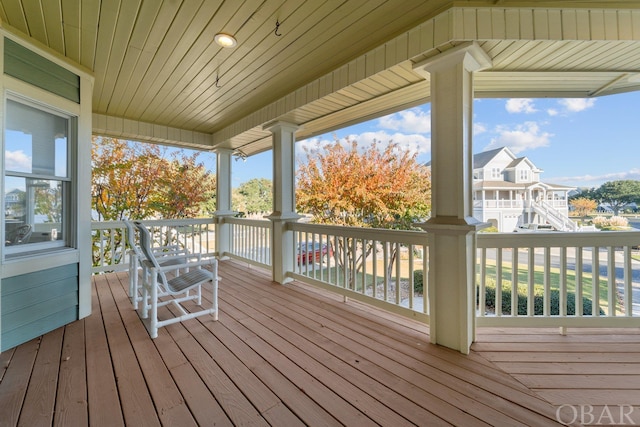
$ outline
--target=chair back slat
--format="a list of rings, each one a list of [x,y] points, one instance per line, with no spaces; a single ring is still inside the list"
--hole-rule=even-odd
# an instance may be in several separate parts
[[[127,230],[126,237],[127,235],[127,242],[129,246],[134,252],[138,259],[142,260],[144,259],[144,255],[136,243],[135,238],[135,229],[133,223],[129,220],[123,220],[124,223]]]
[[[150,264],[158,270],[158,277],[162,283],[166,286],[167,282],[167,279],[164,272],[160,271],[160,265],[155,256],[151,248],[151,237],[149,232],[146,226],[139,221],[134,221],[134,224],[138,230],[139,233],[140,247],[146,259],[144,262],[146,262]]]

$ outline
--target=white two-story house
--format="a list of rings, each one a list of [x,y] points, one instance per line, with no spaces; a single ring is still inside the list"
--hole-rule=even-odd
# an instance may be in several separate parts
[[[491,223],[501,232],[511,232],[520,226],[527,224],[549,224],[558,230],[569,231],[577,231],[577,225],[568,218],[568,193],[576,188],[540,182],[542,170],[537,167],[526,157],[517,157],[506,146],[474,155],[473,177],[474,181],[474,217],[481,221]]]

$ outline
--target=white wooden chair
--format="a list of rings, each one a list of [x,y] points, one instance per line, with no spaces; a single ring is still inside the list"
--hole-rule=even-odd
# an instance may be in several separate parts
[[[132,221],[124,219],[127,241],[130,248],[129,253],[129,297],[134,309],[138,310],[138,304],[142,297],[142,291],[139,285],[139,269],[143,267],[142,262],[146,257],[139,246],[136,242],[135,233],[135,227]],[[189,255],[188,250],[182,249],[177,245],[168,245],[166,246],[152,247],[152,251],[161,265],[172,265],[184,263]],[[158,295],[163,296],[162,292]]]
[[[172,265],[161,265],[151,249],[150,240],[150,233],[142,223],[137,221],[133,223],[139,231],[140,247],[145,257],[143,261],[142,292],[141,306],[138,311],[146,326],[151,338],[156,338],[158,328],[171,324],[209,314],[213,316],[214,320],[218,320],[218,305],[217,301],[218,287],[218,264],[216,259],[212,258],[204,260],[199,255],[191,255],[197,257],[196,262],[186,259],[183,263]],[[171,304],[180,312],[173,317],[163,320],[158,320],[158,308]],[[212,298],[210,306],[204,308],[202,296],[202,285],[208,282],[212,282]],[[189,313],[181,304],[193,300],[203,308]],[[202,267],[209,266],[211,271]]]

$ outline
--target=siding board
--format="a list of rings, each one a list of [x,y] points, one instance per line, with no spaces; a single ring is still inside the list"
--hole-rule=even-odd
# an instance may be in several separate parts
[[[3,279],[0,291],[1,335],[1,352],[78,319],[78,307],[79,303],[78,264],[71,264],[46,270],[10,277]]]
[[[11,76],[77,103],[80,103],[80,78],[75,74],[35,53],[15,42],[5,37],[4,42],[4,73]]]

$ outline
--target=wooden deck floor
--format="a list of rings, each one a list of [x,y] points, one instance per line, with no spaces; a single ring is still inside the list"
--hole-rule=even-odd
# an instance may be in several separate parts
[[[544,330],[533,333],[493,330],[481,332],[469,356],[428,343],[428,331],[422,325],[351,302],[345,304],[337,297],[297,284],[282,286],[273,284],[264,271],[232,261],[220,262],[220,321],[204,317],[162,328],[157,339],[151,340],[125,294],[129,278],[123,273],[94,276],[93,315],[0,354],[0,426],[26,425],[98,426],[109,425],[222,426],[226,425],[319,426],[343,425],[424,426],[451,425],[543,426],[556,424],[556,407],[565,404],[607,405],[640,404],[640,334],[636,331],[615,331],[617,335],[585,332],[566,336]]]

